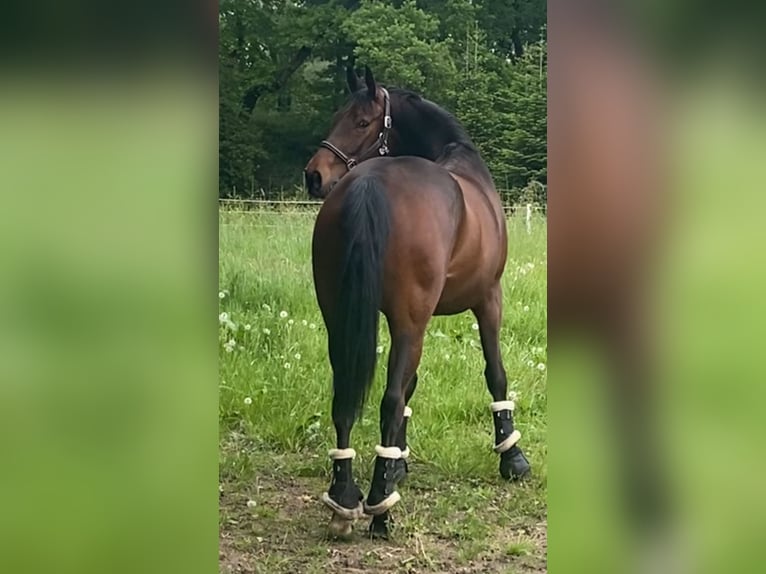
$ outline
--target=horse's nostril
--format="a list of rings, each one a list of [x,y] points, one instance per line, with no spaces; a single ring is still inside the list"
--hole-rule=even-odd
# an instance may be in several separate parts
[[[305,171],[305,178],[306,188],[309,193],[313,193],[318,192],[321,188],[321,174],[317,171]]]

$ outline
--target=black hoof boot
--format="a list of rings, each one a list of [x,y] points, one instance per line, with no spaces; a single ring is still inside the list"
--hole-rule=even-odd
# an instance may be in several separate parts
[[[336,482],[331,487],[328,493],[330,499],[341,507],[351,510],[356,509],[364,498],[364,495],[357,485],[353,482],[340,483]]]
[[[351,459],[333,461],[333,478],[329,490],[323,499],[326,505],[333,509],[335,512],[350,518],[353,512],[359,513],[360,502],[363,500],[364,496],[354,480],[351,471]]]
[[[372,518],[369,526],[369,535],[371,539],[389,540],[390,536],[390,526],[392,525],[392,521],[388,512],[385,513]]]
[[[529,477],[531,470],[530,464],[523,453],[520,448],[515,446],[510,449],[502,453],[500,459],[499,470],[502,477],[507,480],[517,481]]]

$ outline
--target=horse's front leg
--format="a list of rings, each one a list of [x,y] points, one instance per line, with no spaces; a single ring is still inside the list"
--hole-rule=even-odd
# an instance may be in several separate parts
[[[485,374],[487,386],[493,398],[490,408],[492,413],[495,432],[495,442],[494,449],[500,456],[499,472],[505,479],[518,480],[530,474],[530,466],[524,454],[518,445],[521,435],[514,427],[513,415],[514,405],[513,401],[507,400],[507,380],[500,353],[499,335],[502,313],[502,293],[499,283],[492,288],[482,304],[473,310],[479,324],[481,341],[486,364]]]

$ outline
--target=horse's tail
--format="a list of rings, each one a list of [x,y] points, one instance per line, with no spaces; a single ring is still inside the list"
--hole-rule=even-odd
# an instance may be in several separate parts
[[[373,175],[362,175],[351,183],[343,201],[340,224],[343,237],[344,249],[341,266],[340,287],[333,328],[329,330],[329,350],[334,373],[334,388],[333,415],[353,421],[363,406],[375,372],[379,313],[382,295],[382,272],[391,223],[390,210],[383,183]]]

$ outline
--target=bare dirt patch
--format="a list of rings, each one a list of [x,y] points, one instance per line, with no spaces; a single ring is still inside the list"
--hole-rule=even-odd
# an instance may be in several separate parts
[[[466,515],[457,512],[447,518],[420,508],[412,512],[405,505],[394,514],[398,526],[390,541],[369,540],[366,535],[367,521],[356,522],[354,541],[344,542],[327,539],[326,527],[330,514],[317,497],[325,487],[320,479],[311,477],[260,476],[251,486],[250,492],[224,484],[220,504],[220,535],[219,562],[220,572],[225,574],[318,572],[369,573],[413,573],[417,572],[461,574],[496,573],[546,573],[547,527],[545,520],[520,519],[514,524],[491,524],[484,530],[460,529],[467,519]],[[486,509],[487,520],[498,519],[497,514]],[[412,496],[420,496],[423,489],[418,489]],[[482,514],[485,508],[472,511]]]

